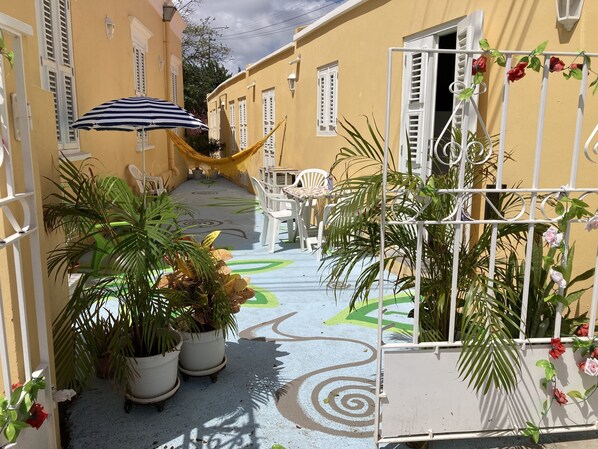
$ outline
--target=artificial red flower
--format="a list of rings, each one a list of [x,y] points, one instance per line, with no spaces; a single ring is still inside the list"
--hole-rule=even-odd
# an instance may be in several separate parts
[[[569,68],[572,70],[576,69],[580,69],[580,71],[583,67],[583,64],[580,64],[575,63],[571,64]]]
[[[508,81],[513,82],[522,78],[525,76],[525,69],[529,63],[525,62],[520,62],[513,68],[507,72],[508,76]]]
[[[48,413],[46,413],[41,404],[36,402],[34,403],[29,411],[31,415],[25,422],[34,428],[39,429],[43,423],[48,417]]]
[[[558,404],[562,405],[566,405],[568,402],[566,395],[566,394],[558,389],[555,388],[554,391],[554,397]]]
[[[23,383],[22,382],[18,382],[13,384],[12,385],[12,391],[14,391],[18,388],[22,387],[23,385]]]
[[[549,67],[549,71],[552,72],[558,72],[562,71],[565,67],[565,65],[563,61],[557,57],[553,56],[550,58]]]
[[[589,357],[592,358],[598,358],[598,348],[594,347],[592,347],[590,353]]]
[[[564,346],[561,342],[560,338],[552,338],[551,341],[551,348],[549,351],[549,355],[554,359],[558,359],[565,351],[566,350]]]
[[[580,362],[578,365],[580,371],[585,371],[586,363],[585,359],[584,361]]]
[[[486,72],[487,58],[483,55],[478,58],[473,60],[472,65],[472,75],[474,75],[481,72],[481,73]]]
[[[577,328],[575,332],[576,335],[582,337],[588,336],[589,330],[589,325],[588,323],[584,323]]]

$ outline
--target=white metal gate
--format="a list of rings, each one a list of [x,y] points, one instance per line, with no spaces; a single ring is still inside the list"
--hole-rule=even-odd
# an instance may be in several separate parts
[[[563,215],[554,207],[559,203],[569,207],[571,200],[584,200],[593,214],[598,207],[598,182],[594,181],[589,185],[578,185],[578,173],[583,169],[598,172],[593,164],[598,161],[598,127],[595,123],[595,114],[586,114],[586,103],[598,102],[588,94],[589,78],[586,62],[581,69],[579,87],[573,98],[556,100],[549,93],[549,85],[555,84],[551,94],[557,96],[562,89],[562,77],[550,73],[550,56],[573,60],[577,53],[538,53],[544,68],[537,74],[528,69],[526,87],[509,82],[507,72],[518,58],[530,52],[504,51],[506,68],[492,78],[493,85],[480,84],[476,95],[490,95],[493,88],[500,108],[488,100],[490,112],[483,117],[473,101],[462,101],[466,112],[478,120],[478,140],[472,140],[463,132],[459,141],[450,136],[445,147],[437,141],[428,150],[428,158],[458,169],[458,183],[452,188],[434,190],[433,195],[422,189],[420,198],[411,191],[383,188],[381,221],[380,288],[378,315],[378,357],[375,428],[377,445],[410,441],[521,434],[528,421],[534,421],[543,412],[544,400],[551,401],[552,390],[544,390],[538,385],[546,373],[536,365],[537,360],[547,359],[552,337],[560,337],[563,307],[559,305],[552,325],[553,333],[544,337],[528,338],[526,313],[534,299],[530,297],[530,284],[533,280],[532,260],[536,227],[556,224]],[[464,347],[457,318],[472,317],[459,301],[459,261],[463,250],[474,244],[482,226],[488,226],[487,294],[495,299],[498,289],[498,261],[503,255],[499,246],[501,229],[512,224],[523,225],[525,239],[520,256],[522,281],[520,305],[513,342],[522,364],[513,393],[507,394],[491,388],[487,394],[477,393],[458,375],[457,364]],[[387,334],[383,326],[385,285],[384,256],[402,249],[388,247],[386,234],[399,227],[408,227],[418,234],[416,256],[408,261],[414,280],[413,335],[401,342]],[[422,290],[427,269],[423,249],[431,226],[450,227],[453,237],[449,253],[451,270],[446,300],[449,305],[448,327],[445,340],[422,339],[422,311],[426,312]],[[588,400],[581,403],[569,397],[570,406],[553,406],[538,422],[542,432],[557,432],[595,430],[598,419],[598,395],[590,395],[597,378],[578,374],[579,355],[573,355],[573,337],[561,337],[568,351],[556,361],[560,375],[566,376],[566,390],[587,392]],[[473,58],[480,56],[479,51],[390,48],[388,55],[388,75],[385,142],[387,163],[389,146],[400,117],[392,116],[397,101],[391,94],[401,82],[396,57],[404,57],[407,62],[412,54],[434,58],[440,53],[459,53],[466,56],[466,69],[471,72]],[[508,137],[522,123],[537,123],[537,128],[528,130],[536,144],[526,150],[534,155],[524,184],[508,189],[504,184],[511,182],[505,170],[509,147],[518,145]],[[590,246],[592,256],[588,266],[581,269],[598,268],[596,253],[598,232],[579,234],[578,229],[588,226],[589,217],[571,220],[562,237],[566,248],[575,234],[579,245]],[[573,139],[560,142],[546,142],[544,138],[549,126],[554,127],[555,114],[575,116],[574,129],[568,133]],[[533,88],[540,84],[538,107],[534,112],[527,102],[525,117],[533,116],[535,120],[523,121],[513,117],[514,94],[530,99],[530,78],[535,78]],[[496,158],[490,173],[494,186],[489,188],[467,182],[464,173],[490,158]],[[586,281],[588,289],[583,297],[592,299],[587,321],[595,324],[598,304],[598,282],[595,275]],[[451,210],[443,216],[424,218],[426,208],[434,208],[434,200],[443,196],[450,198]],[[542,175],[548,158],[554,158],[565,173],[563,182]],[[503,215],[495,207],[497,198],[508,194],[515,203],[513,212]],[[494,144],[478,145],[482,135],[489,138],[485,121],[491,119],[499,134]],[[467,82],[451,86],[456,97],[471,84]],[[475,204],[485,204],[488,214],[470,212]],[[420,206],[408,214],[404,208],[407,201]],[[587,340],[595,336],[594,326],[590,323]],[[384,182],[386,187],[388,168],[384,163]],[[450,131],[452,116],[443,132]],[[587,53],[586,58],[595,58],[598,54]],[[554,294],[563,294],[563,286]],[[562,109],[555,112],[555,103]]]
[[[39,202],[34,175],[24,64],[24,39],[33,36],[32,26],[0,13],[0,25],[14,54],[14,67],[7,68],[3,60],[0,64],[0,126],[1,137],[0,163],[5,181],[0,198],[0,219],[4,225],[0,235],[0,268],[9,280],[11,296],[4,299],[0,288],[0,358],[2,387],[5,392],[10,392],[12,383],[29,380],[33,376],[45,376],[46,388],[38,393],[38,400],[49,414],[48,419],[39,430],[26,429],[19,435],[17,447],[35,449],[56,448],[55,410],[51,386],[53,381],[50,366],[46,309],[44,299],[42,262],[46,258],[41,252],[38,220]],[[12,111],[10,119],[16,131],[18,143],[11,145],[8,100],[12,97]],[[16,92],[8,92],[4,81],[8,69],[15,81]],[[25,379],[13,377],[21,363]],[[7,319],[7,304],[15,311],[11,319]],[[9,347],[8,341],[11,334],[11,341],[16,342],[16,347]],[[37,345],[30,345],[33,338],[37,338]]]

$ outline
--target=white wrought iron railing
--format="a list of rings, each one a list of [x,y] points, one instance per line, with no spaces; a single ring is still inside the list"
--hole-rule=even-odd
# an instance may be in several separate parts
[[[478,133],[484,135],[488,145],[468,141],[467,124],[463,123],[460,143],[449,138],[447,146],[441,146],[439,138],[424,154],[422,173],[427,173],[425,165],[433,159],[461,169],[457,185],[450,189],[436,189],[435,195],[449,195],[454,207],[444,216],[430,220],[422,218],[426,207],[431,207],[431,199],[420,201],[421,209],[406,217],[401,207],[412,191],[382,189],[380,234],[381,233],[378,323],[378,343],[379,355],[377,365],[375,428],[377,445],[410,441],[521,434],[522,427],[501,415],[501,423],[477,423],[476,418],[491,414],[484,404],[491,399],[477,395],[479,415],[461,429],[444,426],[445,416],[423,418],[422,413],[434,413],[417,403],[409,403],[408,394],[398,403],[396,398],[406,392],[396,385],[408,382],[411,389],[419,389],[423,399],[437,378],[446,375],[461,383],[453,366],[463,345],[456,328],[458,308],[457,287],[460,251],[465,240],[471,238],[468,231],[476,226],[492,225],[492,233],[487,271],[489,282],[493,282],[499,250],[497,243],[500,226],[511,223],[527,225],[527,241],[523,257],[525,261],[518,335],[513,341],[518,346],[522,359],[531,355],[527,350],[532,346],[549,344],[552,337],[561,337],[561,304],[555,317],[553,335],[540,338],[527,338],[526,329],[534,232],[537,225],[555,223],[561,218],[548,205],[563,197],[584,200],[594,212],[598,207],[598,182],[588,185],[579,185],[578,178],[580,163],[598,163],[598,126],[588,122],[595,119],[595,114],[587,114],[587,104],[598,100],[589,94],[589,72],[586,63],[581,68],[582,75],[574,109],[560,113],[575,115],[571,145],[561,145],[562,155],[558,163],[565,168],[565,157],[570,158],[570,171],[566,185],[544,185],[540,182],[549,144],[546,143],[549,86],[557,75],[550,72],[550,57],[569,58],[580,57],[579,53],[546,51],[537,55],[542,62],[538,109],[533,119],[518,123],[509,122],[512,89],[521,89],[520,85],[509,81],[507,72],[514,64],[515,58],[528,56],[530,52],[518,51],[503,51],[506,60],[505,68],[492,67],[492,72],[498,85],[477,85],[475,96],[488,94],[500,90],[501,95],[492,97],[498,104],[488,101],[490,113],[481,114],[475,101],[468,99],[458,101],[440,136],[450,130],[456,110],[461,107],[464,115],[476,117]],[[420,309],[423,247],[426,227],[432,225],[454,227],[452,274],[449,302],[450,314],[448,337],[445,341],[420,341],[421,322]],[[415,277],[413,295],[413,333],[409,341],[387,343],[388,336],[383,325],[385,288],[388,284],[385,277],[386,231],[393,226],[412,226],[417,232],[417,256],[411,265]],[[472,51],[396,47],[388,50],[388,78],[386,100],[384,187],[388,179],[389,143],[406,117],[397,115],[395,95],[401,85],[401,68],[410,64],[396,63],[399,57],[407,59],[415,54],[434,59],[440,53],[466,55],[466,68],[471,68],[473,59],[483,54],[480,50]],[[521,180],[527,185],[514,188],[500,188],[505,181],[505,162],[508,158],[508,146],[517,126],[536,124],[531,176]],[[464,175],[467,166],[486,162],[494,156],[493,183],[497,188],[484,188],[468,185]],[[431,363],[429,358],[416,359],[417,350],[443,360],[442,353],[449,354],[448,362],[430,370],[447,369],[421,378],[415,374],[412,379],[400,378],[391,370],[412,363],[401,375],[412,370],[417,373],[417,363]],[[596,417],[593,411],[574,422],[549,421],[546,432],[563,432],[595,429]],[[594,275],[593,284],[585,297],[590,299],[588,340],[594,338],[598,304],[598,281]],[[501,215],[488,196],[509,193],[517,204],[508,216]],[[487,218],[471,213],[471,206],[475,201],[487,203],[494,213],[494,217]],[[456,97],[472,84],[470,75],[450,87]],[[498,131],[497,145],[493,145],[486,124],[491,118]],[[434,408],[452,414],[450,405],[434,397]],[[534,94],[528,89],[520,95],[530,99]],[[598,273],[598,254],[595,260],[589,262]],[[565,245],[569,245],[569,227],[564,236]],[[597,53],[584,53],[587,59],[596,58]],[[571,344],[573,337],[563,337],[562,342]],[[519,408],[528,410],[537,404],[528,404]],[[421,428],[414,424],[418,419],[426,424]],[[524,385],[528,389],[535,389],[538,385]],[[584,220],[571,220],[572,225]],[[529,366],[523,362],[522,371]],[[537,73],[526,75],[538,78]],[[533,111],[526,111],[529,118]]]

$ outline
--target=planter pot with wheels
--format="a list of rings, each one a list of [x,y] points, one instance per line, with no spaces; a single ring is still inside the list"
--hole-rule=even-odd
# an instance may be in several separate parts
[[[179,333],[176,333],[179,341],[176,347],[162,355],[162,354],[147,357],[131,358],[127,360],[133,371],[132,379],[130,379],[128,395],[130,399],[137,402],[136,399],[147,400],[161,398],[171,392],[174,394],[179,384],[177,374],[179,356],[182,344],[182,339]]]
[[[207,332],[193,333],[181,332],[183,338],[183,342],[179,362],[182,372],[192,375],[207,375],[223,368],[225,361],[225,341],[224,332],[215,330]]]

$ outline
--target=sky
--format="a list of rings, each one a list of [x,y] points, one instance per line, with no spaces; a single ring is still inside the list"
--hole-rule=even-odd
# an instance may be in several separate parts
[[[220,41],[231,49],[230,60],[224,62],[225,67],[233,74],[244,69],[246,65],[255,62],[281,47],[291,42],[296,27],[309,24],[313,22],[343,3],[346,0],[203,0],[203,4],[195,11],[194,16],[201,18],[209,16],[214,18],[213,27],[229,27],[219,31],[223,34]]]

